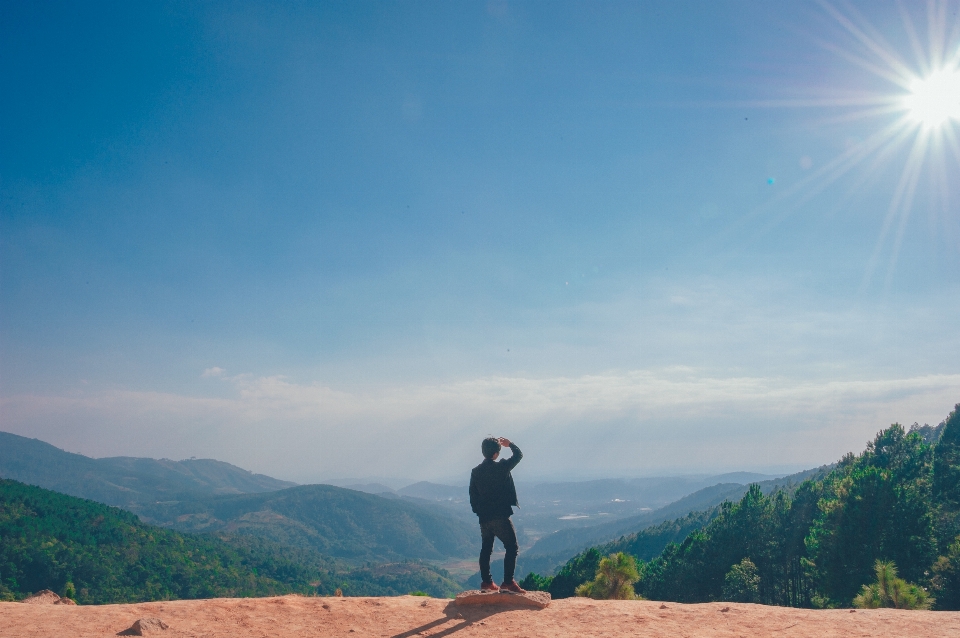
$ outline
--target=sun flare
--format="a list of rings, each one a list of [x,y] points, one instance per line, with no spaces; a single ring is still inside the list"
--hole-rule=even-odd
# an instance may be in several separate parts
[[[952,119],[960,121],[960,71],[953,69],[944,69],[933,73],[923,78],[917,78],[909,85],[910,94],[904,99],[904,105],[913,120],[926,128],[938,128]]]
[[[807,99],[789,98],[759,102],[763,106],[792,108],[803,107],[836,109],[835,114],[825,117],[824,122],[877,122],[877,128],[852,142],[845,149],[781,191],[749,218],[761,211],[771,213],[769,222],[762,227],[769,228],[846,176],[852,178],[843,199],[858,197],[873,184],[879,184],[887,166],[902,162],[899,175],[886,183],[891,196],[885,212],[877,210],[880,226],[873,253],[867,263],[861,288],[868,287],[885,254],[888,258],[884,285],[889,287],[917,200],[928,210],[929,223],[954,246],[960,239],[960,207],[957,202],[960,155],[960,14],[957,10],[960,0],[930,0],[926,5],[926,20],[917,21],[912,5],[902,5],[900,12],[904,38],[892,33],[902,43],[900,48],[894,46],[850,4],[834,6],[829,0],[823,0],[819,5],[840,29],[818,44],[852,66],[848,87],[817,87],[818,93]],[[889,91],[878,87],[856,91],[857,75],[870,76],[890,85]],[[927,28],[925,36],[915,25],[925,23]]]

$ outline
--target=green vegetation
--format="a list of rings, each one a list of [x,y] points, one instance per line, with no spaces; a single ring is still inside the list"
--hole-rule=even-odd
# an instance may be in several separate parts
[[[600,560],[594,580],[585,583],[577,587],[575,591],[576,595],[601,600],[632,600],[637,598],[633,585],[639,578],[635,559],[631,556],[622,552],[611,555]]]
[[[434,568],[412,560],[398,563],[379,564],[361,568],[343,569],[327,573],[316,588],[317,594],[326,596],[333,595],[338,588],[345,596],[397,596],[413,591],[421,591],[429,596],[441,598],[451,597],[463,589],[445,570]]]
[[[897,577],[897,571],[893,562],[877,560],[875,564],[876,582],[870,585],[864,585],[860,594],[853,599],[853,607],[868,609],[874,609],[882,607],[902,609],[929,609],[934,602],[923,588]]]
[[[932,568],[931,589],[937,593],[938,600],[937,604],[940,609],[960,610],[960,537],[949,546],[946,556],[940,556]]]
[[[626,552],[642,560],[649,560],[659,555],[670,542],[682,542],[691,532],[701,529],[712,521],[720,513],[720,507],[716,506],[704,511],[693,512],[681,518],[664,522],[658,525],[650,527],[602,546],[600,550],[604,554],[620,552]]]
[[[327,485],[304,485],[267,493],[190,498],[141,507],[138,512],[147,521],[183,532],[217,532],[229,529],[232,534],[257,536],[289,547],[313,551],[357,564],[368,562],[390,562],[406,560],[430,560],[470,556],[475,553],[475,525],[451,516],[437,507],[425,506]]]
[[[553,576],[544,576],[531,572],[521,581],[521,586],[529,590],[550,592],[553,598],[564,598],[574,596],[577,586],[593,578],[603,556],[613,553],[623,552],[631,555],[640,560],[648,560],[655,557],[671,542],[680,542],[692,532],[703,527],[716,517],[720,507],[715,507],[703,512],[695,512],[675,520],[663,522],[599,547],[586,550],[569,561]]]
[[[749,558],[744,558],[741,562],[733,566],[724,578],[722,596],[724,600],[735,602],[754,603],[759,602],[759,588],[760,578],[756,566]]]
[[[530,590],[549,591],[553,598],[567,598],[576,595],[576,588],[582,584],[594,578],[603,554],[596,548],[591,548],[570,559],[553,577],[542,577],[534,573],[529,573],[521,582],[521,587]]]
[[[253,536],[203,535],[184,534],[141,523],[133,514],[105,505],[8,480],[0,480],[0,599],[15,600],[42,589],[51,589],[62,595],[72,593],[79,604],[88,604],[228,596],[237,597],[293,593],[329,595],[339,588],[348,595],[396,595],[417,589],[439,597],[458,591],[458,585],[444,572],[419,563],[405,562],[352,569],[312,551],[286,548]]]
[[[754,484],[738,503],[723,503],[717,510],[687,517],[578,554],[551,577],[528,575],[523,586],[550,591],[556,599],[573,595],[578,586],[592,579],[602,556],[611,551],[625,551],[641,559],[636,592],[649,599],[694,602],[718,600],[750,600],[766,604],[807,607],[847,607],[875,581],[877,560],[899,565],[905,583],[918,583],[916,591],[904,585],[920,601],[929,589],[938,609],[960,609],[960,405],[939,427],[913,427],[909,433],[897,423],[879,433],[860,456],[846,455],[829,474],[801,483],[793,492],[779,491],[767,496]],[[673,534],[657,556],[637,555]]]
[[[533,572],[529,572],[525,578],[520,581],[520,586],[525,589],[532,591],[549,591],[549,588],[553,580],[553,577],[545,577]]]
[[[71,589],[80,603],[94,603],[220,596],[249,596],[304,591],[306,583],[317,576],[316,572],[256,547],[232,546],[218,538],[189,536],[144,525],[132,514],[107,506],[3,479],[0,483],[0,587],[5,598],[19,597],[47,587],[64,595]]]

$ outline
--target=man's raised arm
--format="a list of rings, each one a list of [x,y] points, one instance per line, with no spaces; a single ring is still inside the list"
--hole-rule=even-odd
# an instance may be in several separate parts
[[[502,460],[499,462],[504,465],[506,470],[511,470],[519,463],[522,458],[522,453],[520,448],[506,438],[500,438],[499,441],[501,446],[505,446],[510,448],[512,452],[512,456],[508,459]]]

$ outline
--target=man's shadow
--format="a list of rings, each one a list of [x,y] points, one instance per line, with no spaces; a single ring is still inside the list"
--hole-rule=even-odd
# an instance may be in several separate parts
[[[454,624],[436,633],[431,634],[431,638],[437,638],[449,635],[480,622],[499,613],[521,609],[532,611],[539,611],[538,608],[520,605],[485,605],[471,605],[457,606],[454,601],[450,601],[444,608],[444,617],[395,635],[390,638],[410,638],[422,632],[453,622]]]

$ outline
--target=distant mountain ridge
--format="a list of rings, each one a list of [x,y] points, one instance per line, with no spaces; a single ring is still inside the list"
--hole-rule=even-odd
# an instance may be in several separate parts
[[[397,490],[398,495],[419,498],[427,500],[446,501],[467,501],[469,497],[467,486],[455,486],[440,484],[424,481],[420,481]]]
[[[206,495],[256,493],[269,492],[291,487],[297,484],[248,471],[225,462],[208,459],[173,460],[128,457],[94,458],[68,452],[42,441],[0,431],[0,477],[111,505],[132,509],[139,505],[176,499],[185,494]]]
[[[384,494],[382,493],[392,494],[396,491],[380,483],[366,483],[364,484],[351,484],[339,486],[348,489],[374,494]]]
[[[573,507],[583,503],[635,501],[653,509],[669,504],[700,489],[722,483],[733,483],[744,484],[775,479],[779,476],[747,472],[734,472],[717,475],[674,476],[653,477],[598,479],[582,481],[525,483],[519,481],[518,490],[522,495],[522,501],[539,502],[561,500]]]

